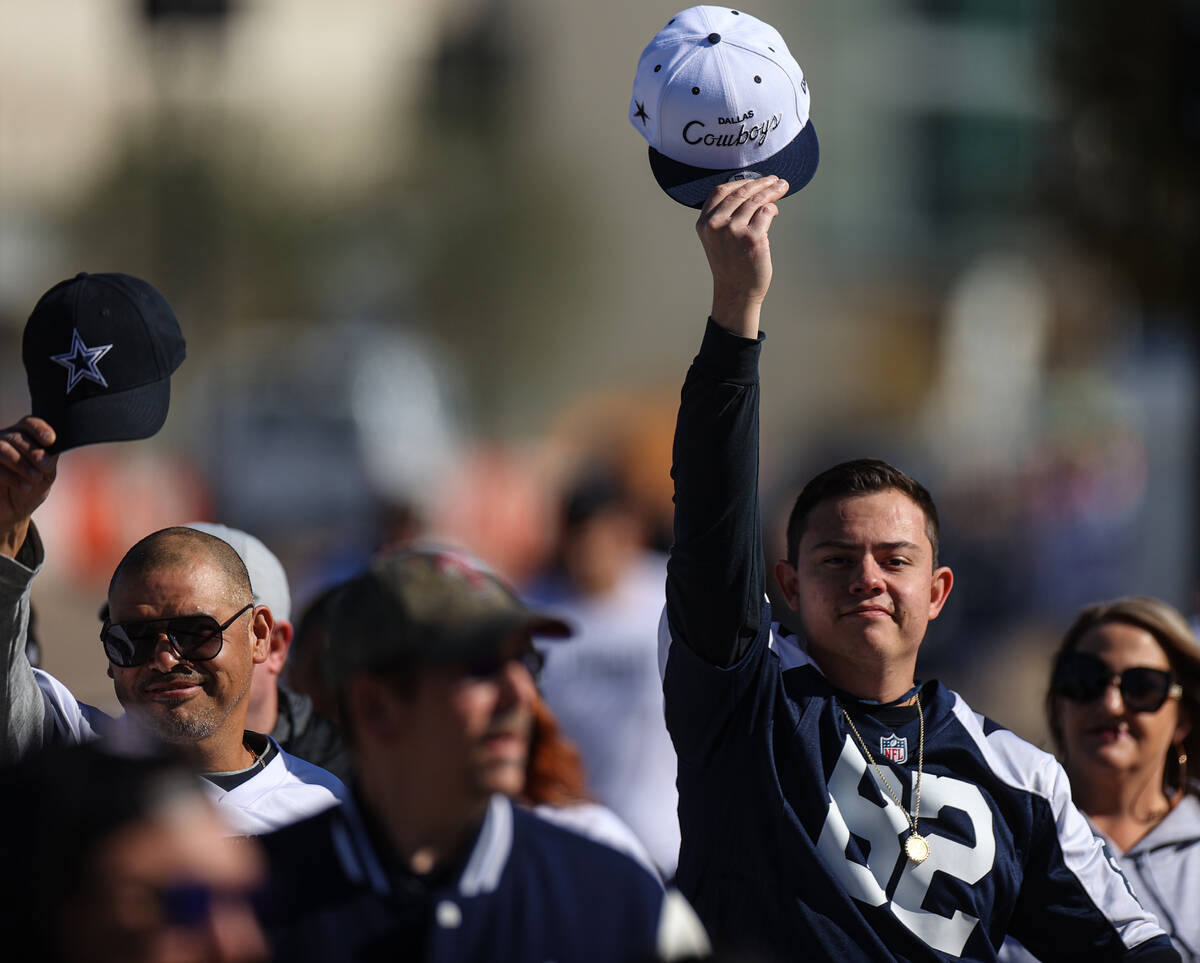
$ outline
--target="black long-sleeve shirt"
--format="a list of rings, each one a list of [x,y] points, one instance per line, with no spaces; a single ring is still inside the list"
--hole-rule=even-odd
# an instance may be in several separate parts
[[[709,319],[700,351],[687,375],[682,392],[673,451],[672,477],[675,485],[674,542],[668,563],[667,610],[674,637],[714,666],[730,666],[745,654],[761,630],[765,584],[758,486],[759,416],[758,363],[763,336],[754,341],[733,335]]]

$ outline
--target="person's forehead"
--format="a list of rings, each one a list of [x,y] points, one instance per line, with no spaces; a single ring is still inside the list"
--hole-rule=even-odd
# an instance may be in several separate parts
[[[801,543],[809,546],[841,538],[857,540],[867,537],[877,541],[912,541],[923,546],[929,546],[926,515],[920,506],[904,493],[894,489],[888,489],[876,492],[837,496],[823,500],[813,507],[807,519]]]
[[[259,876],[261,859],[254,845],[242,846],[236,839],[229,836],[227,828],[205,799],[181,799],[167,804],[164,808],[115,833],[105,847],[110,874],[166,883],[173,880],[215,884],[234,883]]]
[[[1086,631],[1079,640],[1076,650],[1103,657],[1112,668],[1119,669],[1135,666],[1142,666],[1167,669],[1170,665],[1166,652],[1152,634],[1144,628],[1125,622],[1110,621],[1094,626]]]
[[[122,573],[113,585],[109,600],[110,614],[114,621],[129,616],[127,610],[148,608],[163,609],[163,615],[204,613],[213,614],[229,593],[224,573],[209,560],[200,557],[191,562],[158,566],[144,570]]]

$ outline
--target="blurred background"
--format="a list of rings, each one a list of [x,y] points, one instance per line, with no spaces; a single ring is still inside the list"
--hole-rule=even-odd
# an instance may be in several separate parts
[[[80,449],[63,456],[57,488],[38,515],[50,556],[35,593],[44,663],[86,700],[115,708],[96,635],[108,574],[126,548],[151,529],[198,518],[213,518],[258,534],[288,565],[297,607],[387,543],[426,531],[462,541],[522,585],[557,565],[564,492],[598,466],[621,482],[640,515],[647,548],[669,545],[671,429],[680,382],[702,334],[711,288],[690,212],[659,192],[626,114],[637,56],[676,5],[571,0],[0,0],[0,411],[9,424],[29,407],[19,344],[26,317],[45,289],[80,270],[129,272],[152,281],[174,306],[189,344],[165,430],[149,441]],[[1051,644],[1084,602],[1145,591],[1197,611],[1197,323],[1200,312],[1200,7],[1177,0],[1135,7],[1106,0],[761,0],[748,11],[778,27],[809,79],[823,160],[813,184],[786,202],[771,234],[777,271],[764,322],[763,494],[769,553],[778,558],[789,500],[812,473],[843,457],[881,455],[926,482],[943,508],[944,559],[958,574],[954,596],[923,650],[922,673],[944,677],[978,708],[1045,745],[1039,708]]]

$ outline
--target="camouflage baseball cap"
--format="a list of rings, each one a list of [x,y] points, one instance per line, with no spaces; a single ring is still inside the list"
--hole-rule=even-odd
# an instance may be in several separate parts
[[[469,661],[490,653],[519,631],[541,638],[565,638],[572,634],[571,626],[559,619],[529,610],[507,586],[479,560],[456,550],[442,547],[417,547],[392,551],[374,560],[368,570],[345,584],[334,600],[330,619],[331,637],[324,656],[328,680],[337,687],[354,674]]]

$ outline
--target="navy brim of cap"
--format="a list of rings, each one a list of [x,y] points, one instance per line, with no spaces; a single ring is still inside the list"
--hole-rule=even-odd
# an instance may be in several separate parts
[[[97,395],[52,410],[35,405],[33,414],[46,420],[55,430],[56,442],[47,451],[55,453],[90,444],[144,439],[155,434],[165,422],[169,408],[170,380],[165,378],[157,382],[118,392]]]
[[[789,188],[784,197],[789,196],[806,186],[816,173],[819,159],[819,144],[811,119],[787,146],[753,168],[737,168],[720,171],[683,164],[662,154],[651,147],[649,153],[651,169],[660,187],[676,201],[691,208],[700,209],[715,188],[735,178],[746,179],[750,176],[778,176],[788,181]]]

